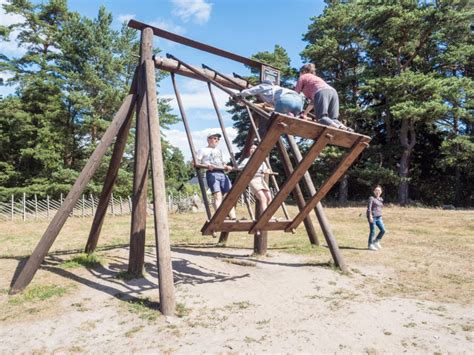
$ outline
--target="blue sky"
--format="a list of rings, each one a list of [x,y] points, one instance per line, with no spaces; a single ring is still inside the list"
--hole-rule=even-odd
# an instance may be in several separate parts
[[[122,22],[133,18],[137,20],[246,57],[261,51],[272,51],[276,43],[286,49],[291,59],[291,66],[300,67],[302,63],[300,55],[306,44],[302,39],[308,28],[311,17],[321,14],[325,3],[321,0],[192,0],[105,0],[99,1],[77,0],[69,0],[68,4],[70,9],[88,17],[95,17],[101,4],[114,15],[114,26],[119,27]],[[195,80],[179,77],[178,83],[197,149],[206,143],[205,137],[209,131],[217,130],[219,126],[207,87],[204,83]],[[248,72],[244,65],[162,39],[155,38],[155,45],[165,53],[170,53],[190,64],[197,65],[204,63],[224,73],[235,72],[246,76]],[[165,133],[169,141],[183,151],[186,159],[190,160],[190,154],[182,123],[178,123]],[[229,136],[235,136],[230,117],[225,111],[227,96],[216,89],[215,93],[219,102]],[[12,43],[0,43],[0,52],[10,56],[21,53],[13,39]],[[169,77],[162,82],[158,95],[173,98],[174,94]],[[0,9],[0,22],[6,25],[19,19],[7,16]],[[0,94],[8,94],[8,88],[0,87]],[[222,142],[221,150],[226,151]],[[176,109],[175,99],[172,104]],[[1,5],[6,0],[0,0]]]

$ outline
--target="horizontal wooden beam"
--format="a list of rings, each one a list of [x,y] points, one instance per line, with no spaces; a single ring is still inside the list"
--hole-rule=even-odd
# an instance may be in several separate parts
[[[184,66],[179,64],[179,62],[175,60],[158,56],[155,56],[154,59],[155,64],[155,68],[188,77],[202,81],[206,81],[203,78]],[[234,79],[234,83],[227,80],[216,74],[215,72],[208,69],[203,69],[193,66],[194,69],[198,71],[207,78],[212,79],[224,86],[231,89],[238,90],[244,89],[247,85],[246,81],[239,79]]]
[[[133,28],[138,30],[142,30],[148,27],[152,29],[154,34],[159,37],[191,47],[210,53],[233,60],[250,66],[256,68],[260,69],[263,63],[233,53],[187,38],[158,28],[138,21],[131,19],[128,24],[128,27]]]
[[[288,134],[309,139],[315,139],[322,134],[320,133],[324,130],[332,136],[332,140],[329,144],[347,148],[352,148],[355,142],[362,138],[366,141],[370,141],[370,137],[360,134],[326,126],[312,121],[303,120],[295,118],[284,121],[289,125],[287,130]],[[288,118],[292,117],[284,115],[275,112],[274,117],[279,116],[283,116]]]
[[[255,222],[250,220],[238,221],[224,220],[218,229],[214,231],[219,232],[247,232],[253,226]],[[266,231],[274,231],[279,230],[283,231],[291,224],[292,220],[282,220],[284,221],[278,220],[280,221],[269,221],[266,225],[261,228],[261,230]],[[202,234],[209,235],[213,233],[210,231]]]

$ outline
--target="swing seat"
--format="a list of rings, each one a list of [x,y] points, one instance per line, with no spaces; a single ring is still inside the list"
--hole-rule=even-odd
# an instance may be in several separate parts
[[[271,123],[265,136],[245,167],[211,219],[204,224],[201,230],[203,235],[209,235],[215,232],[224,232],[247,231],[252,234],[259,231],[282,230],[292,232],[304,219],[330,190],[335,183],[339,180],[354,161],[367,146],[370,141],[370,137],[360,134],[326,126],[313,122],[299,119],[286,115],[274,112],[271,117]],[[224,220],[237,201],[239,197],[244,191],[262,163],[276,144],[281,135],[292,135],[315,141],[306,155],[295,168],[293,172],[284,183],[265,211],[254,221],[236,221]],[[322,151],[328,144],[350,149],[332,173],[321,186],[317,193],[312,195],[294,219],[280,221],[272,220],[274,214],[305,174]]]

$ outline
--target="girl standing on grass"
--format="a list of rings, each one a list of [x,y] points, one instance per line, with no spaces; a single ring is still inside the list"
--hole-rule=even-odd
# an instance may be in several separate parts
[[[382,216],[383,200],[381,196],[382,192],[382,187],[378,184],[373,191],[374,196],[370,196],[368,203],[367,216],[370,230],[369,234],[368,243],[368,250],[377,250],[382,249],[380,242],[382,238],[385,233],[385,228],[383,223]],[[375,230],[375,226],[378,226],[379,232],[375,240],[374,239]]]

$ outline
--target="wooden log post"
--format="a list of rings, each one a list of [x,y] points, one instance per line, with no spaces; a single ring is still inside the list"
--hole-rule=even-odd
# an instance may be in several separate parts
[[[259,256],[263,256],[266,255],[267,251],[268,239],[268,233],[269,232],[261,230],[263,231],[258,231],[254,233],[254,254]],[[255,201],[255,215],[257,220],[259,219],[262,213],[261,203],[257,198]]]
[[[293,172],[294,168],[282,139],[277,142],[277,147],[286,176],[289,178]],[[304,224],[309,240],[312,245],[320,245],[313,222],[309,214],[304,220]],[[306,203],[301,189],[298,183],[292,193],[292,194],[300,211],[304,207],[305,203]]]
[[[256,230],[254,233],[254,254],[261,256],[265,256],[267,252],[268,236],[268,232],[263,230]],[[270,124],[270,121],[263,116],[257,115],[257,121],[255,122],[257,131],[254,133],[262,140],[265,136],[267,131]],[[255,197],[255,218],[257,222],[262,215],[263,211],[260,201]],[[269,164],[266,168],[270,168]]]
[[[148,161],[149,157],[149,141],[146,93],[146,83],[144,66],[144,62],[152,58],[153,32],[144,28],[141,34],[140,61],[140,67],[138,72],[137,89],[137,105],[136,128],[135,155],[132,208],[132,216],[130,242],[129,262],[128,271],[135,275],[142,275],[144,263],[145,240],[146,228],[147,206],[146,200],[147,196]]]
[[[15,205],[14,196],[12,193],[11,198],[11,221],[15,220],[14,219],[14,213]]]
[[[340,267],[341,271],[347,272],[348,270],[343,257],[339,249],[335,238],[332,232],[330,224],[326,216],[321,203],[319,202],[314,209],[322,231],[325,239],[334,261],[336,266]],[[297,162],[300,162],[303,158],[294,138],[292,135],[286,135],[291,150]],[[303,181],[307,190],[312,197],[316,194],[316,190],[312,180],[308,172],[306,172],[303,177]]]
[[[56,213],[35,249],[16,279],[9,293],[14,294],[19,292],[25,288],[31,281],[42,262],[67,219],[70,213],[93,175],[99,166],[101,161],[107,150],[113,141],[133,106],[135,99],[135,95],[128,95],[108,128],[91,156],[84,167],[62,205]]]
[[[85,250],[86,253],[91,254],[95,249],[97,245],[103,223],[106,213],[108,202],[112,193],[113,187],[117,178],[120,165],[123,156],[127,141],[134,111],[133,107],[123,126],[120,130],[117,137],[107,173],[104,182],[99,202],[97,208],[86,245]]]
[[[159,281],[160,307],[162,313],[167,316],[174,315],[176,303],[175,302],[173,278],[173,272],[171,258],[169,231],[168,214],[166,206],[166,197],[164,167],[163,163],[159,121],[157,106],[155,71],[154,64],[152,60],[145,61],[146,79],[146,90],[149,130],[150,151],[152,178],[153,200],[155,235],[157,258],[157,264]],[[151,31],[151,29],[146,29],[143,31]]]

